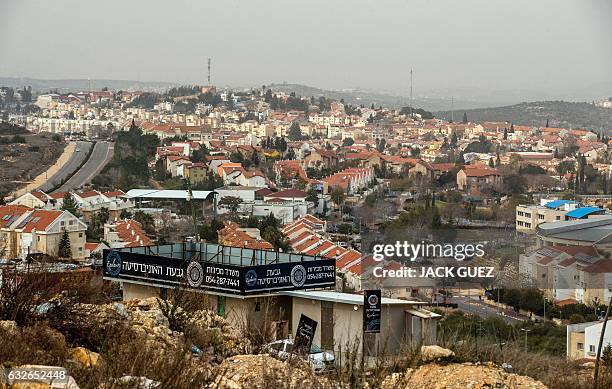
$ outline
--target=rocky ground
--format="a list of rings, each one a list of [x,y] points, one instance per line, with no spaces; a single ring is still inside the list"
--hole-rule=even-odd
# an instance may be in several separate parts
[[[316,375],[304,361],[297,359],[288,363],[273,358],[266,354],[254,356],[250,342],[225,319],[208,310],[184,311],[168,303],[153,299],[97,305],[85,304],[52,307],[43,312],[41,318],[42,324],[21,327],[10,321],[0,322],[0,362],[11,368],[32,364],[67,368],[73,380],[59,386],[43,382],[20,382],[21,388],[96,388],[100,389],[121,387],[138,388],[222,388],[227,389],[250,388],[335,388],[360,387],[359,380],[351,381],[343,380],[340,375]],[[436,346],[422,347],[419,366],[400,373],[389,374],[380,384],[365,384],[364,387],[403,388],[546,388],[543,384],[526,377],[513,374],[493,365],[442,363],[454,359],[453,351]]]
[[[414,369],[409,369],[403,374],[395,374],[388,377],[383,383],[382,389],[411,388],[432,389],[481,389],[488,388],[511,389],[546,389],[545,385],[529,377],[509,373],[498,367],[466,363],[460,364],[454,363],[445,365],[434,363],[430,363]]]

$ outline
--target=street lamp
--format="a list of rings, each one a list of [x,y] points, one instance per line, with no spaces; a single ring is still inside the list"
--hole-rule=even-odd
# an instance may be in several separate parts
[[[521,328],[520,331],[526,332],[525,333],[525,351],[527,351],[527,333],[531,331],[530,329]]]

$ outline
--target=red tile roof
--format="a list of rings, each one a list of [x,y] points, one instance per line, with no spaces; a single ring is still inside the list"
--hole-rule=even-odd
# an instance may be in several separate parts
[[[0,206],[0,227],[6,227],[10,224],[20,216],[33,209],[28,207],[20,205],[6,205],[4,206]]]

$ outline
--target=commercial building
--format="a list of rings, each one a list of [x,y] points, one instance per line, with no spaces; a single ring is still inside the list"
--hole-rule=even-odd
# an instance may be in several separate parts
[[[557,200],[541,199],[539,204],[518,205],[516,208],[516,231],[526,233],[535,233],[538,225],[542,223],[550,223],[558,221],[564,221],[566,213],[575,209],[581,206],[579,202],[568,200]]]
[[[271,338],[280,339],[295,334],[300,315],[305,314],[319,323],[315,333],[315,342],[341,356],[348,345],[361,347],[363,308],[363,295],[336,292],[336,259],[256,249],[232,247],[205,243],[185,242],[176,244],[123,248],[115,250],[104,250],[103,260],[104,279],[122,283],[124,300],[166,295],[168,289],[180,287],[202,293],[202,300],[240,329],[247,325],[256,330],[265,331]],[[423,302],[382,298],[381,333],[364,337],[367,356],[373,356],[385,348],[386,353],[399,352],[402,344],[435,344],[437,315],[422,308]]]
[[[538,247],[555,245],[578,246],[593,246],[603,253],[612,253],[612,215],[603,215],[586,219],[571,220],[540,224],[536,229]]]

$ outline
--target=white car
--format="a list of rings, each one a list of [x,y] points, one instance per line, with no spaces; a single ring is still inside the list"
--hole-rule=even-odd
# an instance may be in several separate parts
[[[317,346],[313,345],[310,351],[307,359],[313,370],[317,373],[327,372],[335,370],[335,359],[332,353],[323,351]],[[273,356],[281,360],[288,360],[293,348],[293,339],[284,339],[275,341],[264,346],[264,351]]]

